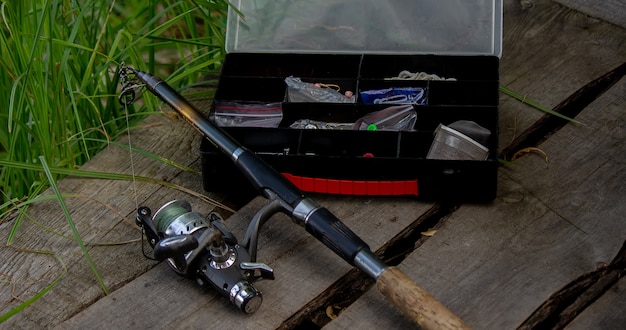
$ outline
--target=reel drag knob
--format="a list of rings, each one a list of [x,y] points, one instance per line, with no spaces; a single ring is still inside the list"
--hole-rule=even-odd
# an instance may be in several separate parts
[[[248,314],[254,313],[261,305],[263,300],[261,292],[258,291],[246,281],[241,281],[236,284],[231,288],[230,293],[230,299],[232,303],[236,306],[242,311]]]

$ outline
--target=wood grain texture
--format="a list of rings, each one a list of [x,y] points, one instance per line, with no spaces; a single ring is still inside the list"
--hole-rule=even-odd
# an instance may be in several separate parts
[[[72,235],[57,201],[53,200],[34,204],[28,210],[28,219],[20,224],[15,240],[10,247],[0,247],[3,262],[0,266],[0,272],[8,277],[9,281],[0,283],[0,315],[43,289],[62,273],[62,266],[53,256],[29,252],[35,250],[47,251],[59,257],[66,265],[68,272],[57,286],[25,311],[9,319],[2,325],[12,328],[38,328],[51,326],[73,315],[104,295],[77,244],[69,239]],[[139,229],[134,223],[135,196],[138,204],[159,205],[173,198],[187,198],[199,210],[209,210],[211,206],[182,192],[154,184],[137,182],[137,196],[132,182],[88,179],[70,177],[58,182],[62,193],[76,195],[65,200],[83,240],[88,243],[90,254],[109,289],[113,290],[120,287],[153,266],[154,262],[145,259],[141,254]],[[143,121],[138,129],[132,131],[132,145],[137,148],[152,152],[174,161],[199,169],[197,150],[201,140],[184,122],[165,115],[154,115]],[[134,154],[135,174],[182,185],[195,191],[202,192],[199,174],[183,173],[175,168]],[[125,149],[111,146],[92,158],[82,169],[87,170],[131,174],[129,151]],[[14,221],[8,221],[0,224],[0,240],[5,242]],[[41,226],[54,229],[57,234],[43,230]],[[121,137],[120,143],[128,143],[128,137]],[[154,136],[169,136],[155,140]]]
[[[503,1],[504,12],[503,35],[503,53],[500,64],[500,83],[523,96],[551,109],[584,85],[623,63],[626,53],[624,29],[588,17],[548,0],[533,0],[533,7],[524,7],[520,1]],[[502,94],[500,100],[500,150],[505,147],[521,132],[544,114]]]
[[[625,81],[619,83],[582,113],[579,117],[587,126],[568,125],[539,147],[549,154],[550,163],[544,163],[542,158],[531,155],[499,171],[498,199],[491,205],[464,205],[447,220],[443,228],[399,266],[412,278],[474,328],[487,329],[515,328],[551,294],[579,275],[594,268],[597,262],[611,260],[626,236],[626,227],[623,223],[624,206],[624,99]],[[626,38],[625,31],[608,24],[590,21],[582,15],[546,1],[536,1],[533,8],[524,8],[517,2],[505,2],[504,52],[501,64],[501,82],[543,105],[554,106],[585,83],[626,61],[623,43]],[[401,329],[411,327],[411,323],[374,290],[370,291],[324,328],[331,329],[374,328]],[[501,146],[506,145],[508,138],[539,117],[508,98],[501,98]]]
[[[278,327],[284,320],[325,289],[338,278],[350,270],[350,266],[284,215],[277,215],[268,222],[261,232],[258,261],[268,263],[274,270],[276,279],[272,281],[262,281],[255,284],[256,288],[263,292],[264,302],[260,309],[252,315],[244,315],[213,290],[200,290],[192,281],[179,279],[168,267],[160,266],[146,273],[109,296],[101,299],[79,314],[59,325],[60,329],[81,329],[85,327],[99,328],[108,326],[125,328],[129,324],[141,328],[229,328],[234,324],[243,329],[268,329]],[[374,249],[380,246],[426,211],[430,204],[402,198],[369,198],[317,196],[316,201],[326,206]],[[226,221],[230,228],[239,238],[253,215],[263,203],[263,199],[257,198]],[[168,313],[168,318],[139,317],[126,311],[139,301],[149,302],[150,313],[157,315]]]
[[[546,164],[540,157],[524,157],[511,167],[500,169],[498,199],[491,205],[464,205],[447,220],[445,226],[401,264],[400,268],[459,316],[473,328],[486,329],[504,329],[515,328],[553,293],[579,276],[592,270],[601,262],[609,262],[619,250],[626,236],[624,190],[626,156],[623,152],[626,141],[623,91],[626,86],[626,79],[619,83],[582,113],[581,118],[592,124],[585,127],[568,125],[539,147],[550,155],[550,163]],[[370,292],[327,326],[328,330],[360,327],[402,329],[410,325],[404,316],[374,292]]]
[[[555,1],[576,10],[598,19],[618,25],[626,29],[626,1],[622,0],[553,0]]]
[[[593,304],[576,317],[573,322],[568,325],[565,329],[572,330],[597,329],[621,329],[626,323],[626,313],[623,312],[626,310],[626,278],[621,278],[619,282],[615,285]]]

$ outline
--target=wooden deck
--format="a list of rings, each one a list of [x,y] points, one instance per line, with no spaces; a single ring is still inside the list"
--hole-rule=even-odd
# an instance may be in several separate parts
[[[598,7],[586,7],[583,1],[504,1],[504,48],[500,70],[501,84],[539,103],[576,117],[584,126],[550,118],[504,95],[500,100],[500,147],[503,157],[527,146],[538,147],[547,157],[533,151],[500,168],[497,199],[487,204],[429,203],[409,198],[371,198],[317,195],[311,196],[338,216],[388,262],[400,268],[475,329],[550,328],[586,329],[622,329],[626,323],[626,252],[624,246],[626,239],[626,129],[626,28],[618,21],[626,16],[624,1],[589,1]],[[0,328],[12,329],[159,328],[226,328],[249,329],[325,328],[332,329],[407,329],[413,325],[373,287],[372,283],[286,217],[276,215],[261,231],[258,260],[273,267],[277,280],[256,282],[255,286],[264,293],[264,303],[254,315],[243,315],[213,290],[202,290],[192,281],[179,277],[166,265],[143,258],[139,231],[133,220],[137,204],[155,208],[172,199],[186,198],[198,212],[207,213],[213,206],[183,190],[146,182],[132,182],[71,178],[59,182],[70,212],[110,293],[105,295],[75,241],[56,200],[37,203],[28,210],[29,217],[23,220],[12,244],[0,246],[0,316],[38,294],[60,277],[58,284],[23,311],[0,324]],[[156,114],[131,133],[132,145],[200,170],[198,151],[201,137],[183,121]],[[220,201],[222,197],[203,193],[200,174],[185,172],[135,154],[133,158],[136,175],[162,180]],[[131,173],[129,151],[112,145],[84,165],[84,170]],[[226,220],[230,227],[240,238],[250,218],[264,201],[258,197]],[[6,242],[15,220],[0,223],[0,241]],[[433,236],[421,234],[432,228],[437,229]],[[585,14],[559,4],[565,2]],[[206,101],[197,104],[206,109]]]

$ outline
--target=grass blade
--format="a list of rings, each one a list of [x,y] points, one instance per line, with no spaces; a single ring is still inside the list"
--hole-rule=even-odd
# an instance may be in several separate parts
[[[500,86],[499,89],[502,93],[515,99],[536,109],[546,113],[569,121],[578,124],[584,125],[583,123],[574,119],[561,114],[539,104],[511,90],[505,86]]]
[[[51,283],[42,290],[36,294],[32,297],[24,301],[14,308],[10,310],[6,313],[0,316],[0,324],[12,317],[31,305],[43,296],[58,284],[63,277],[67,274],[67,268],[65,264],[61,258],[57,255],[51,252],[41,251],[29,251],[24,252],[54,255],[61,265],[63,269],[62,273]]]
[[[157,184],[183,192],[198,198],[210,204],[228,211],[234,213],[236,212],[227,206],[192,190],[173,183],[144,176],[135,176],[127,174],[93,171],[88,171],[76,169],[71,169],[59,167],[52,167],[48,166],[48,169],[51,173],[66,176],[74,176],[86,178],[96,179],[117,180],[128,181],[132,182],[133,179],[140,182]],[[16,168],[20,168],[25,170],[42,172],[44,170],[40,164],[32,164],[6,160],[0,160],[0,166]]]
[[[100,286],[105,294],[109,295],[109,290],[104,282],[93,261],[82,239],[65,203],[64,199],[49,168],[44,157],[40,155],[39,159],[48,180],[51,188],[56,196],[68,223],[79,246]]]
[[[108,141],[103,139],[91,138],[85,138],[86,141],[91,141],[109,144],[137,153],[145,157],[158,161],[162,163],[187,172],[195,174],[200,174],[202,173],[192,168],[187,166],[147,151],[137,148],[133,147],[129,145],[113,141]]]
[[[15,221],[14,222],[10,232],[7,239],[7,245],[11,245],[13,242],[17,233],[17,231],[23,219],[27,214],[26,212],[29,206],[30,205],[24,205],[24,207],[19,208],[19,213]],[[43,189],[43,185],[38,185],[33,192],[33,194],[39,194]]]

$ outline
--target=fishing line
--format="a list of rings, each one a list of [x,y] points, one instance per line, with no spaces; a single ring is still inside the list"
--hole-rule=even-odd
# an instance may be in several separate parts
[[[132,141],[130,129],[129,116],[128,109],[128,105],[125,104],[125,115],[129,149],[130,164],[132,181],[133,189],[132,187],[135,206],[135,210],[137,210],[139,206],[138,203],[136,176],[134,166],[133,150],[132,145]]]
[[[127,134],[128,138],[129,154],[131,171],[132,183],[132,188],[135,205],[134,211],[139,209],[137,189],[136,178],[134,166],[133,150],[132,145],[132,141],[130,129],[130,122],[129,118],[128,105],[124,103]],[[141,245],[142,253],[145,257],[150,258],[145,251],[144,246],[145,246],[144,241],[144,237],[145,235],[143,227],[141,229]]]
[[[158,231],[165,232],[172,222],[180,216],[190,212],[186,207],[180,206],[176,204],[170,204],[166,206],[168,207],[163,207],[156,212],[154,218],[154,222]]]
[[[124,105],[129,151],[129,156],[131,171],[133,197],[135,205],[134,211],[139,209],[136,175],[134,165],[134,161],[130,125],[129,106],[134,98],[134,90],[135,86],[128,86],[129,82],[128,71],[123,61],[120,65],[119,77],[122,81],[122,89],[120,96],[124,95],[125,99],[124,100],[120,99],[120,103]],[[151,257],[145,252],[144,236],[145,238],[145,229],[141,226],[141,247],[142,253],[146,258],[155,260]]]
[[[135,210],[139,209],[136,177],[134,163],[130,123],[129,107],[133,102],[136,95],[134,91],[144,86],[142,84],[138,84],[133,71],[126,67],[124,62],[120,62],[119,73],[118,73],[122,88],[118,100],[124,106],[129,150],[129,154],[133,187],[133,193],[135,205]]]

